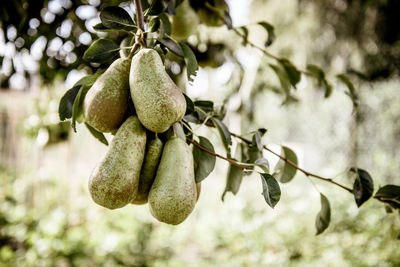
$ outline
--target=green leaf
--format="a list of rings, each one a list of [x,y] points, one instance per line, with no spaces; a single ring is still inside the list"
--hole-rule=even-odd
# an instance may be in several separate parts
[[[198,183],[205,179],[213,170],[215,166],[216,158],[215,156],[201,149],[194,145],[193,150],[193,155],[195,167],[194,166],[195,174],[195,179],[196,183]],[[199,142],[200,146],[201,146],[214,153],[215,153],[214,148],[212,144],[207,138],[200,136],[199,137]]]
[[[279,184],[273,176],[267,173],[260,173],[261,177],[263,192],[264,199],[271,208],[274,208],[275,206],[279,201],[281,196],[281,192]]]
[[[228,128],[227,127],[223,122],[216,118],[211,118],[212,121],[215,127],[217,128],[221,138],[223,144],[227,152],[227,153],[229,157],[230,151],[230,147],[232,143],[231,135]]]
[[[89,62],[102,63],[106,63],[110,61],[115,57],[118,55],[119,47],[114,41],[107,39],[99,39],[95,41],[91,44],[91,45],[86,51],[83,56],[83,59]]]
[[[90,88],[90,86],[84,85],[82,85],[76,97],[73,105],[72,114],[72,119],[71,124],[74,131],[76,132],[76,122],[79,117],[83,114],[82,107],[83,101],[86,95]]]
[[[223,105],[220,105],[214,109],[213,113],[213,117],[215,117],[221,120],[223,120],[226,114],[227,110],[225,104],[221,104]]]
[[[274,176],[282,183],[286,183],[291,181],[295,176],[297,169],[292,166],[283,160],[281,158],[275,168],[275,171]],[[298,161],[297,157],[294,151],[289,148],[285,146],[282,146],[282,149],[281,156],[285,158],[293,163],[297,165]]]
[[[268,37],[265,44],[266,47],[270,46],[272,44],[276,37],[274,31],[274,27],[270,24],[266,22],[262,21],[264,22],[258,22],[258,24],[262,26],[267,32],[268,33]]]
[[[384,202],[388,204],[393,208],[398,209],[400,209],[400,186],[394,185],[390,185],[390,184],[379,188],[374,197],[378,199],[379,201]]]
[[[243,27],[238,28],[243,31],[243,35],[242,38],[243,38],[242,45],[245,46],[248,42],[248,36],[249,32],[246,26],[241,26]]]
[[[88,129],[91,134],[98,140],[102,143],[108,146],[108,142],[106,138],[105,138],[103,133],[99,132],[89,125],[90,124],[85,123],[85,125]]]
[[[317,66],[313,65],[308,65],[307,68],[307,72],[311,74],[313,77],[317,79],[318,86],[322,87],[325,91],[325,98],[327,98],[331,95],[332,91],[332,87],[330,83],[326,80],[325,75],[325,74],[322,69]]]
[[[357,92],[354,86],[351,81],[347,78],[345,74],[339,74],[341,75],[337,75],[337,78],[345,84],[349,91],[345,93],[351,98],[353,104],[353,108],[356,110],[358,107],[360,103],[359,97]]]
[[[162,33],[160,35],[165,38],[164,35],[164,34],[171,35],[172,30],[171,23],[168,17],[165,13],[164,13],[159,16],[159,17],[161,21],[161,25]]]
[[[81,86],[85,85],[91,87],[97,79],[101,74],[103,72],[97,72],[97,73],[90,75],[88,75],[82,78],[75,83],[74,86]]]
[[[269,66],[273,69],[275,73],[278,77],[281,85],[284,92],[287,97],[290,95],[290,90],[291,84],[286,72],[281,65],[277,65],[269,64]]]
[[[269,173],[269,171],[270,169],[268,160],[264,158],[260,158],[258,159],[253,163],[258,166],[262,169],[263,169],[264,172]]]
[[[203,100],[199,100],[194,102],[196,114],[196,116],[202,124],[207,118],[207,115],[211,116],[213,112],[214,107],[214,103],[211,101]]]
[[[99,23],[93,26],[93,28],[94,30],[104,32],[110,32],[115,30],[111,29],[110,29],[106,27],[101,23]]]
[[[197,107],[201,108],[204,112],[209,113],[213,112],[214,108],[214,103],[212,101],[204,100],[196,100],[198,101],[194,101],[194,105]]]
[[[96,73],[96,74],[86,76],[82,78],[77,82],[76,81],[75,86],[81,86],[81,87],[74,101],[72,111],[72,120],[71,125],[75,132],[76,132],[76,121],[77,121],[79,117],[83,117],[83,114],[82,107],[84,99],[88,91],[100,75],[100,73]]]
[[[160,43],[164,45],[166,47],[172,52],[177,55],[181,57],[185,57],[184,56],[183,52],[179,44],[172,39],[168,37],[164,37],[164,39],[160,40]]]
[[[225,10],[223,16],[225,25],[226,25],[228,29],[232,29],[233,27],[232,19],[228,11]]]
[[[243,169],[232,164],[229,164],[227,175],[227,179],[225,189],[221,198],[223,202],[224,200],[225,194],[228,192],[232,192],[235,196],[239,190],[243,177],[244,173]],[[237,146],[235,153],[235,157],[240,157],[242,152],[241,151],[241,146]]]
[[[60,121],[63,121],[72,117],[72,111],[74,102],[77,95],[81,86],[82,85],[75,85],[75,86],[68,90],[66,92],[61,99],[59,105],[59,111],[58,109]]]
[[[160,27],[160,19],[157,17],[156,17],[152,19],[151,20],[149,24],[149,32],[156,32]]]
[[[262,152],[263,150],[263,144],[261,142],[261,136],[259,132],[258,131],[253,135],[252,140],[253,147],[255,145],[258,149],[258,150]]]
[[[285,59],[280,59],[279,62],[282,66],[286,72],[290,82],[293,87],[296,88],[297,83],[301,80],[301,74],[300,72],[289,60]]]
[[[128,12],[124,9],[120,7],[114,6],[110,6],[103,8],[100,13],[100,19],[105,27],[112,29],[121,30],[132,31],[136,31],[137,27],[135,26],[134,22]]]
[[[182,42],[179,42],[179,44],[183,53],[187,71],[187,76],[189,83],[192,83],[194,79],[193,80],[193,76],[196,76],[198,68],[198,65],[197,60],[195,55],[189,46]]]
[[[373,193],[373,181],[371,177],[368,172],[362,169],[353,167],[349,171],[357,174],[353,187],[353,195],[354,195],[357,206],[359,207],[371,197]]]
[[[184,95],[186,102],[186,110],[185,115],[191,114],[195,111],[195,107],[193,101],[184,93],[182,94]]]
[[[321,209],[316,218],[315,227],[316,225],[316,231],[317,229],[316,235],[318,235],[325,231],[329,225],[330,224],[331,214],[330,204],[328,199],[321,193],[320,196],[321,205]]]
[[[152,1],[149,8],[144,12],[145,14],[145,16],[156,16],[160,14],[165,11],[167,7],[167,3],[164,3],[167,1],[159,0],[152,0]]]

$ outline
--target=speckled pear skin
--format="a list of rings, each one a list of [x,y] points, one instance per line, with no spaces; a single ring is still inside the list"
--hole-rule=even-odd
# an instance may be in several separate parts
[[[128,58],[123,59],[119,58],[113,62],[103,74],[99,76],[99,77],[92,86],[85,97],[83,105],[83,111],[86,122],[95,129],[101,132],[111,132],[119,127],[128,115],[129,87],[129,78],[130,64],[131,60]]]
[[[151,187],[154,181],[158,165],[162,154],[163,147],[163,143],[158,137],[154,137],[156,138],[150,140],[147,145],[144,160],[141,171],[139,182],[138,191],[135,199],[130,203],[135,204],[144,204],[148,202],[148,195]]]
[[[196,13],[189,3],[189,0],[184,0],[176,9],[176,13],[173,17],[172,24],[172,32],[171,36],[175,39],[179,40],[183,40],[187,38],[191,35],[196,33],[197,27],[199,23],[199,19]]]
[[[185,220],[193,210],[196,203],[197,193],[194,176],[193,157],[190,147],[182,140],[176,137],[172,137],[165,143],[161,159],[154,182],[150,190],[148,198],[151,214],[160,221],[165,223],[175,225],[179,224]]]
[[[164,66],[160,57],[156,51],[152,49],[142,49],[133,57],[130,72],[130,80],[129,78],[131,96],[138,116],[140,121],[147,129],[156,133],[161,133],[167,131],[172,124],[182,119],[186,110],[186,101],[180,89],[174,83],[165,70]]]
[[[121,208],[126,205],[135,198],[138,190],[140,172],[144,157],[146,145],[146,134],[145,130],[141,125],[137,117],[131,115],[120,127],[112,141],[109,149],[105,156],[93,172],[89,180],[89,190],[93,200],[98,204],[104,207],[111,209]]]

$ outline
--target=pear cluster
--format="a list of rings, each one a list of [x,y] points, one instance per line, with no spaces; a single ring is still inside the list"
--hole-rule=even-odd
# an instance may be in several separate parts
[[[193,210],[200,192],[200,184],[196,185],[194,175],[194,163],[191,149],[185,141],[174,134],[166,134],[173,124],[181,120],[186,112],[186,102],[182,93],[166,72],[159,54],[154,49],[142,49],[131,58],[120,58],[114,61],[109,67],[96,81],[87,93],[83,105],[85,122],[100,132],[111,132],[115,135],[105,156],[92,172],[89,181],[89,190],[94,202],[109,209],[121,208],[128,204],[142,204],[149,203],[151,214],[159,221],[175,225],[184,221]]]

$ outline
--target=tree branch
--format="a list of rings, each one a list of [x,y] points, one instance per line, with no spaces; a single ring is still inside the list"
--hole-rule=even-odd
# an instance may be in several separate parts
[[[227,161],[233,165],[234,165],[242,169],[252,169],[252,167],[242,165],[235,160],[233,159],[227,158],[214,152],[213,152],[202,146],[198,143],[187,137],[186,136],[186,140],[193,144],[193,145],[206,152],[212,155]]]
[[[297,165],[291,161],[277,153],[270,149],[265,145],[263,145],[263,148],[274,155],[278,157],[282,160],[286,162],[286,163],[300,171],[304,174],[309,177],[313,177],[336,185],[347,191],[351,193],[354,191],[350,188],[336,182],[333,179],[320,176],[312,173],[301,168]],[[248,144],[249,144],[253,143],[251,141],[239,135],[234,133],[229,133],[233,136],[239,139]]]

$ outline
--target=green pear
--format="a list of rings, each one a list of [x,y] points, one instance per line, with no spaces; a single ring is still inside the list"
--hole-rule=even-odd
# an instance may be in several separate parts
[[[109,149],[105,156],[93,172],[89,180],[89,191],[95,203],[110,209],[114,209],[123,207],[135,198],[137,194],[141,167],[144,159],[146,144],[146,131],[141,125],[137,117],[131,115],[120,127],[112,141]]]
[[[190,147],[180,138],[173,136],[166,143],[164,147],[161,159],[154,182],[150,190],[148,198],[152,215],[159,221],[174,225],[179,224],[185,220],[193,210],[196,203],[197,193],[194,176],[193,157]]]
[[[86,122],[95,129],[101,132],[111,132],[117,129],[126,118],[128,115],[129,91],[129,78],[130,58],[119,58],[113,62],[103,74],[99,76],[99,77],[92,86],[85,97],[83,105],[83,112]]]
[[[148,202],[148,195],[151,187],[155,178],[156,173],[159,162],[162,154],[163,146],[163,142],[157,137],[156,137],[148,142],[139,181],[138,192],[135,199],[130,203],[135,204],[144,204]]]
[[[181,120],[185,114],[186,108],[186,101],[181,91],[172,80],[165,70],[163,63],[158,53],[152,49],[142,49],[133,57],[131,66],[129,79],[131,96],[140,122],[149,130],[158,133],[165,132],[173,123]]]
[[[189,0],[184,0],[176,9],[176,13],[173,17],[172,24],[172,32],[171,36],[175,39],[179,40],[183,40],[196,33],[197,27],[199,23],[199,19],[196,13],[189,3]]]

